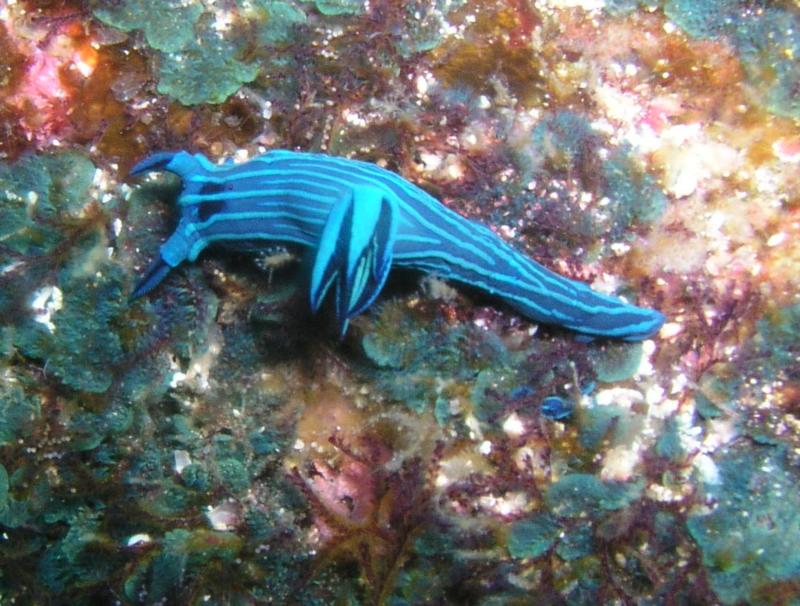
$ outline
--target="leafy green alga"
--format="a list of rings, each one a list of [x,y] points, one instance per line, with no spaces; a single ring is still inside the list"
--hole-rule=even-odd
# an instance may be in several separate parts
[[[620,509],[631,503],[641,495],[643,487],[641,483],[604,482],[590,474],[574,473],[565,476],[549,487],[545,497],[545,501],[552,512],[558,516],[574,518],[579,517],[597,518],[606,512]]]
[[[304,12],[289,3],[275,0],[258,0],[257,4],[262,8],[265,15],[258,29],[259,42],[266,46],[284,46],[290,44],[294,38],[293,34],[296,26],[306,23],[306,16]]]
[[[512,525],[508,542],[508,550],[513,558],[535,558],[541,556],[549,550],[560,534],[561,528],[556,519],[548,513],[539,513],[531,517],[517,522]]]
[[[93,15],[106,24],[127,32],[138,29],[143,31],[148,44],[154,49],[169,53],[184,49],[195,37],[195,24],[204,10],[199,0],[188,4],[182,0],[125,0],[121,2],[105,2],[93,9]]]
[[[316,7],[319,12],[326,16],[349,15],[357,15],[364,12],[364,0],[313,0]]]
[[[207,103],[222,103],[245,83],[253,81],[259,73],[258,65],[241,61],[238,57],[240,53],[238,46],[207,27],[199,40],[194,39],[177,52],[162,54],[159,70],[158,92],[173,97],[186,106]]]

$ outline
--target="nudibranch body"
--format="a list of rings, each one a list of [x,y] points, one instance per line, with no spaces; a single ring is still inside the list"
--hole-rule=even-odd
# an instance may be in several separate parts
[[[169,171],[182,178],[182,190],[178,200],[182,213],[177,227],[132,293],[132,299],[149,292],[183,261],[194,261],[207,246],[216,244],[235,248],[281,243],[312,249],[313,257],[310,290],[310,310],[316,312],[331,289],[335,292],[335,310],[342,336],[350,319],[364,311],[378,297],[392,266],[432,272],[442,278],[462,282],[498,297],[524,316],[537,322],[560,325],[588,337],[606,337],[634,341],[652,336],[665,320],[660,312],[627,304],[621,299],[596,292],[586,285],[558,275],[511,247],[488,228],[462,217],[399,175],[369,163],[324,155],[277,150],[240,164],[214,165],[204,155],[181,152],[155,153],[132,168],[133,175],[151,171]]]

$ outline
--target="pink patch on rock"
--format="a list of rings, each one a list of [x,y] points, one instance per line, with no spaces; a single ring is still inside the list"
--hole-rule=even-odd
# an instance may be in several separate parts
[[[308,485],[324,508],[335,516],[352,524],[360,524],[366,522],[373,513],[376,505],[376,488],[372,470],[364,463],[347,458],[343,458],[338,468],[334,468],[325,463],[315,462],[314,467],[316,472],[308,481]],[[318,518],[316,524],[323,542],[332,537],[335,531],[326,524],[324,518]]]
[[[649,102],[641,122],[644,125],[650,128],[653,132],[657,134],[671,125],[671,118],[675,116],[680,115],[683,110],[681,100],[670,96],[661,96],[653,99]]]
[[[775,154],[781,161],[792,163],[800,163],[800,136],[791,136],[789,137],[781,137],[774,142],[772,147]]]
[[[5,104],[19,111],[22,115],[20,123],[28,140],[41,147],[52,144],[53,140],[64,136],[69,124],[68,115],[72,109],[70,92],[64,85],[61,75],[63,69],[73,68],[87,78],[94,66],[82,54],[71,37],[62,33],[69,24],[62,24],[52,31],[27,32],[23,35],[16,31],[14,20],[9,20],[6,24],[8,39],[15,44],[18,52],[27,58],[24,73],[13,91],[4,100]]]

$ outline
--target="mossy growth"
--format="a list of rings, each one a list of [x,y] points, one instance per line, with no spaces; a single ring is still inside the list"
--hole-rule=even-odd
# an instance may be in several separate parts
[[[630,504],[641,496],[644,486],[642,482],[621,483],[617,482],[603,482],[593,474],[572,473],[565,476],[549,487],[545,496],[545,501],[549,509],[557,516],[571,518],[599,518],[604,516],[610,511],[618,510]]]
[[[736,13],[741,4],[740,0],[708,0],[702,3],[698,3],[691,0],[665,0],[663,9],[665,14],[682,29],[692,36],[702,38],[711,38],[723,35],[733,24],[737,16]]]
[[[605,182],[602,194],[610,200],[610,206],[607,210],[613,215],[614,234],[620,234],[632,224],[650,223],[658,219],[666,209],[666,196],[653,177],[638,166],[630,149],[622,147],[614,150],[602,165],[602,172]]]
[[[218,587],[205,585],[214,582],[223,587],[226,570],[236,566],[236,558],[244,544],[236,534],[202,529],[192,530],[176,529],[167,532],[159,542],[157,549],[153,550],[147,558],[139,564],[126,581],[124,587],[125,597],[133,603],[140,603],[143,595],[147,597],[146,603],[156,603],[163,600],[178,603],[187,603],[192,595],[211,590],[217,593]]]
[[[447,417],[444,411],[446,396],[442,390],[445,377],[452,396],[472,393],[475,406],[481,418],[488,419],[499,405],[496,401],[485,397],[486,389],[494,388],[512,390],[521,381],[513,367],[522,363],[526,354],[522,352],[511,352],[495,332],[482,330],[471,324],[450,325],[437,319],[430,324],[408,313],[400,302],[390,302],[382,307],[375,328],[362,338],[362,347],[369,360],[381,369],[375,372],[379,384],[390,398],[402,402],[416,412],[428,411],[439,401],[437,416],[442,421]]]
[[[358,15],[363,13],[365,8],[365,4],[364,0],[305,0],[308,2],[312,2],[318,11],[322,14],[328,16],[353,15]]]
[[[272,47],[281,47],[290,45],[294,42],[296,28],[306,23],[306,14],[296,6],[286,2],[275,0],[259,0],[254,4],[257,8],[256,14],[258,42],[262,45]]]
[[[41,413],[41,400],[39,396],[28,391],[31,386],[30,381],[25,381],[25,385],[15,378],[14,380],[4,380],[0,386],[0,446],[11,445],[28,438],[33,434],[38,419]]]
[[[460,8],[466,3],[462,0],[444,0],[426,1],[417,0],[403,3],[405,27],[397,42],[397,47],[401,55],[405,57],[418,53],[431,51],[441,44],[444,39],[447,23],[446,18],[449,13]]]
[[[125,0],[121,2],[94,2],[93,14],[98,19],[108,25],[127,32],[134,30],[142,30],[149,45],[154,49],[169,53],[181,50],[190,44],[195,37],[195,25],[204,10],[203,5],[197,1],[188,3],[182,0]]]
[[[556,519],[548,513],[540,513],[514,523],[509,529],[508,550],[513,558],[537,558],[548,552],[561,534],[561,527]]]
[[[91,161],[78,153],[69,152],[46,156],[28,156],[13,164],[0,164],[0,238],[4,245],[3,249],[26,255],[46,254],[65,238],[58,228],[59,224],[76,218],[91,199],[87,194],[95,173],[95,168]],[[7,263],[13,259],[2,254],[0,262]]]
[[[604,383],[615,383],[632,378],[640,367],[643,351],[642,345],[638,343],[633,344],[632,343],[607,343],[591,350],[590,357],[598,380]]]
[[[242,50],[239,44],[225,38],[211,26],[207,19],[203,19],[198,26],[198,35],[180,49],[172,53],[162,54],[158,71],[159,79],[157,89],[159,93],[171,96],[184,105],[194,105],[206,103],[222,103],[244,84],[253,81],[259,73],[259,66],[254,63],[243,62],[240,58]]]
[[[113,378],[113,361],[121,359],[123,353],[121,341],[115,328],[123,322],[123,285],[127,277],[124,271],[116,265],[104,264],[92,277],[76,277],[66,276],[61,285],[64,299],[63,308],[52,315],[52,328],[35,319],[30,319],[19,326],[14,338],[15,345],[24,355],[46,361],[49,372],[57,377],[66,385],[78,390],[99,393],[105,392],[111,385]]]
[[[757,356],[767,362],[760,368],[774,376],[782,372],[794,379],[800,378],[800,363],[798,359],[800,336],[800,303],[776,310],[757,321],[757,332],[753,339],[753,346],[757,352]]]
[[[572,111],[558,111],[545,116],[534,129],[531,137],[533,162],[520,153],[518,162],[525,177],[578,179],[583,191],[591,192],[597,204],[590,206],[588,213],[576,208],[572,221],[590,235],[608,233],[615,238],[622,237],[630,226],[652,222],[659,218],[666,208],[666,197],[654,178],[638,165],[631,150],[625,146],[613,146],[591,127],[588,117]],[[606,158],[599,150],[609,148]]]
[[[773,604],[775,595],[780,594],[782,603],[796,603],[800,598],[800,552],[796,549],[800,536],[800,522],[797,513],[800,509],[800,497],[797,492],[798,474],[787,463],[782,449],[773,447],[746,447],[738,446],[717,459],[720,481],[704,485],[705,494],[713,504],[711,511],[695,511],[686,522],[690,533],[701,549],[712,587],[723,604]]]

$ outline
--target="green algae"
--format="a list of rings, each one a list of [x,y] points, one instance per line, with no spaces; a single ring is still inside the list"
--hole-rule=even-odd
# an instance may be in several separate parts
[[[593,537],[591,528],[582,524],[565,530],[556,547],[555,551],[558,556],[566,561],[573,561],[591,555],[594,551]]]
[[[794,377],[800,376],[800,364],[798,364],[798,339],[800,335],[800,304],[795,304],[777,310],[758,320],[756,327],[756,333],[753,340],[760,357],[764,359],[769,363],[761,365],[764,370],[776,375],[781,372],[785,372]]]
[[[677,421],[673,418],[668,418],[665,423],[663,430],[656,442],[654,450],[655,454],[674,463],[679,463],[688,455],[681,441],[680,430]]]
[[[661,0],[637,3],[642,6],[660,6],[667,17],[691,37],[703,40],[728,40],[741,58],[748,82],[753,89],[752,100],[776,115],[798,118],[800,114],[800,103],[797,98],[796,91],[800,76],[800,67],[795,59],[800,53],[800,19],[796,10],[789,6],[766,6],[755,11],[747,3],[740,0],[711,0],[704,2],[696,2],[692,0]],[[609,12],[623,14],[632,11],[631,2],[623,0],[608,4]]]
[[[113,367],[108,362],[120,359],[123,353],[121,341],[113,327],[121,322],[124,311],[122,304],[122,289],[126,276],[120,268],[110,264],[98,271],[99,277],[72,279],[62,285],[64,296],[64,308],[53,315],[52,330],[42,323],[31,318],[18,327],[13,343],[24,355],[47,362],[48,371],[59,378],[67,386],[87,392],[103,393],[111,386],[113,378]]]
[[[702,551],[704,564],[709,572],[712,587],[723,604],[771,604],[777,592],[785,596],[785,603],[796,603],[800,596],[797,588],[800,581],[800,552],[796,549],[800,536],[800,522],[797,513],[800,508],[800,500],[796,488],[800,479],[794,469],[788,467],[781,450],[769,447],[746,449],[740,447],[732,449],[717,459],[719,482],[705,484],[704,490],[712,505],[710,512],[697,511],[688,518],[687,527]]]
[[[597,379],[604,383],[615,383],[632,378],[639,369],[643,352],[642,343],[608,343],[593,350],[590,355]]]
[[[635,10],[639,4],[639,0],[606,0],[604,10],[610,14],[615,16],[628,14]]]
[[[309,330],[294,318],[305,290],[268,291],[249,280],[232,296],[228,280],[241,269],[217,258],[176,271],[155,295],[126,307],[124,299],[148,251],[156,251],[168,222],[164,204],[145,204],[152,182],[138,188],[121,214],[110,208],[90,238],[77,237],[63,226],[74,219],[81,224],[93,165],[82,159],[71,200],[55,181],[71,173],[31,159],[37,201],[27,201],[28,185],[16,185],[21,197],[0,206],[9,215],[9,249],[0,247],[4,267],[23,262],[11,288],[0,292],[0,309],[23,311],[5,316],[0,341],[3,370],[20,380],[0,387],[0,443],[7,468],[5,497],[0,465],[0,521],[9,537],[0,548],[6,569],[35,571],[18,581],[0,577],[0,593],[10,601],[90,603],[248,603],[359,604],[371,601],[398,605],[428,603],[525,604],[532,600],[574,603],[716,603],[703,589],[705,570],[683,522],[693,497],[666,504],[636,497],[638,485],[560,478],[539,481],[538,494],[504,457],[530,438],[508,439],[495,422],[500,412],[516,410],[526,427],[552,451],[556,478],[567,468],[597,473],[594,463],[609,445],[628,443],[638,431],[640,414],[620,406],[582,408],[565,428],[539,427],[532,407],[509,396],[521,385],[561,389],[572,376],[559,367],[582,358],[574,350],[549,348],[547,335],[522,347],[498,325],[477,329],[464,320],[436,321],[442,310],[401,305],[400,321],[387,328],[382,311],[358,319],[349,342],[336,346],[293,334]],[[291,457],[298,400],[315,398],[313,388],[298,397],[302,385],[320,379],[314,365],[335,368],[347,399],[363,384],[368,395],[357,403],[366,417],[403,407],[423,419],[433,410],[445,450],[478,448],[459,427],[465,414],[476,414],[493,452],[482,462],[492,468],[442,492],[434,514],[412,504],[388,517],[380,534],[409,519],[416,523],[409,548],[393,562],[395,573],[377,580],[345,558],[327,559],[326,542],[306,542],[321,527],[334,536],[342,529],[315,518],[319,505],[284,479]],[[250,48],[254,42],[270,47],[292,46],[299,30],[339,26],[356,54],[370,50],[355,27],[372,36],[383,4],[361,19],[332,19],[309,13],[313,26],[304,29],[292,2],[264,2],[247,40],[224,51],[243,63],[258,55],[263,73],[282,72]],[[615,148],[585,185],[610,200],[612,230],[659,216],[659,191],[623,148]],[[87,324],[91,338],[102,332],[75,290],[111,273],[120,304],[105,325],[119,355],[102,368],[83,350],[89,374],[70,386],[61,326]],[[441,44],[440,17],[434,8],[406,2],[404,16],[392,31],[385,73],[398,73],[393,47],[404,58]],[[288,110],[277,140],[302,146],[324,112],[314,113],[315,103],[351,102],[345,91],[332,96],[327,78],[301,91],[316,98],[308,104],[293,90],[294,74],[269,92],[288,108],[297,100],[307,123]],[[760,324],[756,341],[771,373],[795,373],[792,314],[784,310]],[[46,285],[59,285],[64,305],[49,317],[57,330],[43,334],[41,354],[14,344],[29,327],[28,295]],[[469,510],[484,495],[499,495],[518,490],[543,511],[514,524]],[[653,469],[683,461],[677,425],[669,419],[641,468],[646,483],[669,483]],[[626,347],[612,355],[593,344],[591,364],[579,369],[610,383],[631,379],[635,361]],[[745,567],[705,536],[697,540],[715,580],[720,566],[739,575]],[[592,131],[584,131],[566,154],[550,153],[548,169],[567,176],[580,166],[581,141],[592,143]],[[225,501],[240,515],[232,532],[209,531],[206,511]],[[753,580],[752,602],[783,599],[794,583],[782,576],[776,588]],[[365,548],[378,568],[391,565],[391,544],[353,542],[352,552]],[[408,131],[391,125],[392,139],[377,139],[380,149],[402,150]],[[181,373],[192,373],[206,353],[212,360],[208,377],[179,379]],[[514,192],[512,187],[499,186],[476,197],[481,205]],[[303,63],[285,65],[312,80],[320,74],[306,56]],[[174,449],[186,450],[193,462],[177,472]],[[432,491],[440,459],[428,468],[424,489]],[[108,220],[119,216],[126,226],[114,241]],[[513,56],[515,66],[531,64],[528,46]],[[509,531],[511,560],[495,540]],[[451,493],[459,491],[459,513],[449,511]],[[402,493],[405,486],[389,475],[384,483]],[[346,154],[356,148],[354,137],[337,149]],[[288,387],[265,387],[278,376]],[[92,391],[92,382],[109,383],[104,391]],[[131,546],[127,540],[139,534],[149,537]],[[360,84],[371,85],[370,76],[359,71]],[[464,302],[454,316],[474,311]],[[384,592],[367,593],[386,580]],[[623,10],[631,2],[607,2]],[[16,285],[24,295],[14,305]],[[567,214],[554,224],[573,223]],[[491,77],[501,88],[505,76]],[[583,233],[594,234],[594,220]],[[43,263],[26,265],[36,255]],[[342,89],[353,84],[341,76]]]
[[[608,512],[621,509],[629,505],[642,495],[643,486],[641,482],[622,483],[616,482],[603,482],[593,474],[572,473],[565,476],[549,487],[545,496],[545,501],[552,512],[557,516],[571,518],[600,518]]]
[[[237,459],[233,458],[226,458],[217,462],[217,472],[220,482],[224,488],[234,494],[246,492],[250,485],[250,478],[247,469],[243,463]]]
[[[445,416],[441,394],[441,378],[446,377],[454,382],[475,383],[478,396],[482,399],[484,388],[492,383],[481,383],[481,373],[489,372],[492,377],[510,373],[508,351],[497,335],[468,325],[449,326],[439,320],[430,325],[420,319],[404,313],[400,306],[388,303],[381,310],[376,329],[365,335],[361,341],[365,355],[380,369],[376,374],[380,385],[389,397],[402,402],[416,413],[430,410],[440,401],[438,415],[442,420]],[[401,372],[404,380],[396,379]]]
[[[195,25],[204,10],[202,5],[197,2],[187,3],[181,0],[126,0],[116,3],[104,3],[94,8],[93,15],[106,24],[124,31],[142,30],[148,43],[152,48],[169,53],[179,51],[187,47],[195,39]]]
[[[200,492],[207,492],[211,486],[210,475],[208,471],[203,465],[197,463],[193,463],[188,465],[181,471],[180,476],[182,482],[190,489]]]
[[[515,558],[537,558],[548,552],[557,540],[561,532],[561,527],[557,521],[551,514],[541,513],[514,523],[509,530],[508,548],[510,555]]]
[[[326,16],[358,15],[364,13],[364,0],[313,0],[313,3],[318,11],[322,14]],[[305,0],[310,3],[312,0]]]
[[[3,511],[7,508],[9,499],[9,481],[8,474],[4,466],[0,463],[0,511]]]
[[[261,44],[272,47],[276,46],[281,47],[293,44],[295,31],[298,26],[305,24],[307,20],[306,15],[302,10],[286,2],[269,0],[259,0],[258,5],[265,14],[258,28],[258,39]]]
[[[578,416],[579,438],[581,445],[588,450],[595,450],[600,448],[604,440],[609,439],[613,442],[617,442],[625,431],[624,427],[627,423],[628,415],[627,411],[615,405],[597,406],[581,409]]]
[[[606,208],[614,218],[614,234],[620,234],[634,224],[651,223],[657,220],[665,211],[667,204],[666,196],[657,183],[656,179],[647,173],[637,165],[630,149],[616,148],[602,164],[602,173],[606,184],[602,192],[610,201],[610,208]]]
[[[221,103],[238,91],[243,84],[253,81],[259,73],[259,65],[238,59],[241,51],[238,45],[224,38],[216,32],[209,30],[207,26],[201,33],[198,39],[194,39],[175,53],[162,54],[158,71],[159,80],[157,87],[158,92],[172,97],[187,106],[205,103]]]
[[[405,27],[397,42],[398,50],[403,57],[408,57],[417,53],[428,52],[438,47],[444,41],[448,14],[464,6],[464,1],[444,0],[426,1],[416,0],[403,3]]]
[[[742,3],[738,0],[711,0],[701,3],[693,2],[689,0],[665,0],[663,9],[665,14],[681,28],[692,36],[702,38],[712,38],[724,35],[737,19],[737,11]]]
[[[593,129],[587,117],[573,111],[559,111],[546,114],[535,127],[531,136],[534,158],[533,162],[522,154],[517,157],[517,162],[526,178],[540,177],[546,180],[555,177],[579,177],[583,190],[592,192],[596,200],[605,202],[601,207],[591,207],[589,213],[578,208],[565,222],[573,225],[570,229],[585,236],[598,236],[608,232],[613,238],[623,238],[631,226],[655,221],[662,215],[666,207],[667,198],[655,179],[636,162],[632,149],[625,145],[615,146],[609,151],[600,153],[608,144],[600,134]],[[543,204],[553,205],[552,201],[542,200]]]
[[[37,395],[29,392],[31,385],[24,385],[17,381],[3,381],[0,387],[0,446],[10,445],[30,437],[34,432],[41,413],[41,400]]]
[[[90,199],[87,193],[93,179],[95,169],[91,161],[78,153],[70,152],[47,156],[29,156],[12,165],[0,164],[0,241],[11,251],[24,255],[45,254],[51,252],[64,238],[57,225],[78,215]],[[0,256],[0,262],[8,263],[9,259]]]
[[[242,547],[242,540],[233,533],[205,530],[174,529],[166,533],[161,540],[157,550],[144,562],[139,565],[125,583],[124,592],[127,599],[135,603],[140,602],[140,596],[146,595],[148,604],[162,600],[183,601],[194,591],[204,591],[202,587],[195,587],[191,592],[186,589],[205,578],[212,579],[213,575],[202,575],[205,569],[221,574],[227,566],[233,566],[235,559]]]

